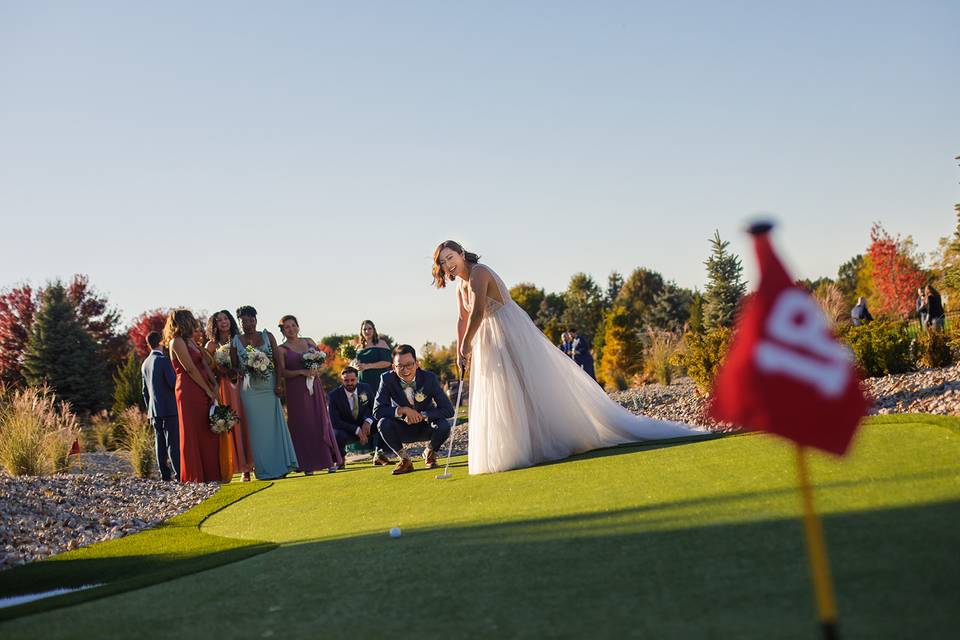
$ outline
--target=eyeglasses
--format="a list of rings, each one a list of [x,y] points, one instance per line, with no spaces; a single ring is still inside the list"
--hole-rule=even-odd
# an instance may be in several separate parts
[[[394,368],[398,370],[408,370],[413,369],[416,365],[416,362],[405,364],[395,363]]]

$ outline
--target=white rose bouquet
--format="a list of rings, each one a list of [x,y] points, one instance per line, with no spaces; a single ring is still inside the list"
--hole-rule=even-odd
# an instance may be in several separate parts
[[[209,423],[211,431],[218,434],[229,432],[239,421],[239,415],[228,406],[222,406],[218,404],[211,409]]]
[[[274,369],[274,364],[272,358],[265,353],[255,348],[251,345],[247,345],[245,351],[247,356],[245,366],[246,374],[265,380],[269,379]]]
[[[214,354],[215,364],[224,371],[229,371],[232,367],[231,352],[231,348],[229,344],[218,347]]]
[[[313,348],[311,348],[302,354],[305,367],[309,374],[306,380],[307,389],[311,395],[314,393],[314,379],[324,364],[327,357],[326,352]]]

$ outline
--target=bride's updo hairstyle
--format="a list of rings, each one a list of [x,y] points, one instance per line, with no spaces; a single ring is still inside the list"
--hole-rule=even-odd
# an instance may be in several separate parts
[[[473,264],[477,264],[479,260],[480,256],[474,253],[466,251],[463,246],[453,240],[448,240],[441,243],[436,249],[434,255],[434,264],[432,272],[436,289],[445,288],[447,280],[453,281],[456,276],[450,277],[446,275],[440,263],[440,255],[446,249],[450,249],[463,256],[466,262]]]

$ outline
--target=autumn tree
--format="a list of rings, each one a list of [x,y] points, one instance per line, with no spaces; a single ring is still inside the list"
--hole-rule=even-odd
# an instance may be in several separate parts
[[[129,348],[133,349],[136,357],[142,361],[149,355],[150,349],[146,341],[147,335],[152,331],[157,331],[162,332],[169,311],[162,309],[155,309],[141,314],[133,321],[127,331],[127,339]]]
[[[927,276],[910,254],[907,244],[899,237],[893,238],[879,223],[875,223],[871,230],[871,243],[868,249],[874,293],[873,314],[906,318],[915,310],[916,290],[926,284]]]
[[[643,369],[643,345],[637,332],[633,329],[629,311],[623,304],[616,304],[606,315],[604,322],[605,330],[603,355],[600,364],[600,376],[608,389],[625,389],[629,378]]]
[[[535,320],[545,296],[544,290],[531,283],[519,283],[510,289],[509,293],[514,302],[524,310],[532,320]]]
[[[36,309],[36,299],[31,285],[23,285],[0,293],[0,383],[19,387],[26,382],[22,372],[23,353],[27,344]]]

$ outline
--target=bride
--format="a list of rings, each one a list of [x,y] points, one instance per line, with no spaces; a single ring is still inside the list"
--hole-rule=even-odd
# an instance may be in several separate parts
[[[471,391],[468,457],[470,474],[490,473],[525,467],[595,449],[642,440],[663,439],[703,434],[687,426],[634,415],[610,399],[591,377],[551,343],[512,299],[499,276],[456,242],[447,240],[438,246],[434,254],[433,276],[436,288],[444,288],[448,281],[457,282],[459,367],[470,366]]]

